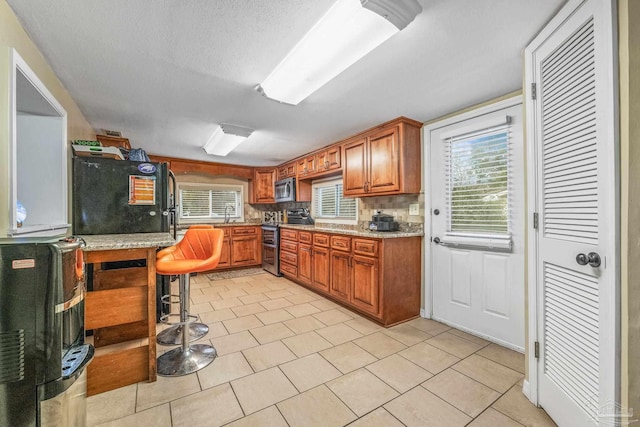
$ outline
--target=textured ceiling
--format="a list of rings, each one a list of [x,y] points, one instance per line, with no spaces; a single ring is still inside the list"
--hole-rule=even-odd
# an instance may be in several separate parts
[[[419,0],[424,10],[413,23],[295,107],[262,98],[252,87],[262,81],[335,0],[188,0],[178,1],[108,0],[7,0],[93,127],[120,131],[136,146],[153,154],[249,165],[274,165],[401,115],[422,121],[522,88],[522,51],[565,0]],[[231,123],[256,129],[252,136],[227,157],[208,156],[202,148],[218,123]]]

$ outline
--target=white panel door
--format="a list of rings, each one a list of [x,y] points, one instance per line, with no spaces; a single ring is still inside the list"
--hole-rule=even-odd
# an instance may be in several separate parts
[[[521,97],[512,99],[425,127],[428,154],[427,173],[429,177],[431,212],[431,234],[430,259],[427,263],[431,277],[430,286],[432,298],[427,297],[427,307],[431,307],[432,318],[520,351],[524,351],[524,211],[523,124]],[[451,176],[460,173],[466,174],[472,183],[492,165],[486,160],[473,160],[485,170],[461,171],[464,167],[451,162],[455,153],[471,153],[465,143],[454,148],[448,141],[462,135],[474,135],[479,132],[478,138],[482,139],[483,130],[494,128],[508,121],[508,171],[509,185],[508,194],[501,192],[492,193],[489,184],[485,200],[495,197],[508,198],[508,229],[498,236],[481,232],[455,232],[456,221],[463,221],[472,228],[478,219],[474,215],[474,209],[480,209],[473,200],[467,200],[462,220],[452,207],[466,191],[452,188]],[[475,150],[470,156],[481,157],[483,149]],[[511,249],[505,248],[506,243],[511,242]],[[492,213],[486,215],[490,224]]]
[[[538,402],[560,426],[587,425],[613,425],[610,410],[616,401],[616,268],[616,209],[614,169],[615,137],[613,126],[612,57],[608,56],[611,26],[606,17],[611,14],[611,3],[603,0],[571,1],[560,14],[562,20],[557,19],[532,44],[527,53],[529,80],[536,85],[536,99],[529,103],[535,169],[536,175],[535,210],[539,216],[539,229],[533,234],[537,248],[534,264],[537,296],[537,336],[540,350],[537,368]]]

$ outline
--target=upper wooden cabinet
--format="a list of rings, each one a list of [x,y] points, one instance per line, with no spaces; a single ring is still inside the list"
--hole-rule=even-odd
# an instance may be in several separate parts
[[[316,161],[316,174],[324,173],[333,171],[337,171],[341,169],[341,146],[333,146],[329,148],[316,153],[315,157]]]
[[[285,178],[296,177],[296,162],[291,162],[289,163],[278,167],[277,174],[277,179],[280,180]]]
[[[421,184],[420,155],[420,123],[404,118],[400,118],[358,136],[344,145],[344,165],[343,169],[344,195],[357,197],[413,193],[419,193]]]
[[[299,179],[303,179],[307,176],[315,174],[316,170],[316,159],[315,155],[311,155],[304,158],[297,160],[297,175]]]
[[[251,203],[275,203],[274,186],[276,178],[276,168],[255,168],[252,184],[250,187],[251,198]]]

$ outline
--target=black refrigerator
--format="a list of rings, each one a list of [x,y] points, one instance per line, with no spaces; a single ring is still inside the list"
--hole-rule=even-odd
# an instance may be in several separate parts
[[[175,191],[175,181],[166,163],[141,162],[127,161],[96,157],[74,157],[72,178],[73,234],[79,235],[147,233],[168,232],[172,224],[175,238],[175,198],[170,192],[171,187]],[[169,277],[157,275],[157,290],[156,307],[157,321],[168,308],[163,306],[160,300],[161,296],[169,293],[170,285]],[[103,263],[102,269],[142,266],[146,264],[145,260],[126,262]],[[92,278],[93,274],[89,274],[88,287],[92,289]],[[172,186],[168,185],[171,178]]]

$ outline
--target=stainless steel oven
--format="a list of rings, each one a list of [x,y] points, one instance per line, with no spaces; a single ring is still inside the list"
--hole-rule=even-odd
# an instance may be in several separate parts
[[[280,276],[279,263],[279,229],[278,225],[272,224],[264,224],[262,227],[262,265],[265,270],[277,276]]]

